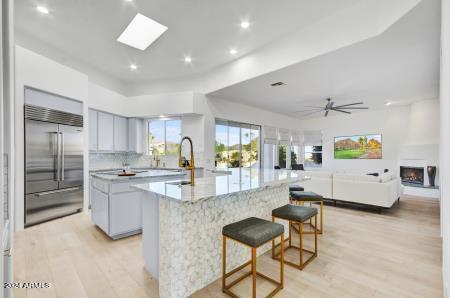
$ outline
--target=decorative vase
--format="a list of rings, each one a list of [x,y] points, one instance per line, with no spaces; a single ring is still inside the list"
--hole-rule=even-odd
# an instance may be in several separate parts
[[[437,166],[429,166],[428,165],[427,170],[429,181],[430,186],[433,187],[435,186],[436,167]]]

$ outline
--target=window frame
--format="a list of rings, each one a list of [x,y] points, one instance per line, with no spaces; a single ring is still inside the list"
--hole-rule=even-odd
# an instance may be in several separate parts
[[[180,117],[173,117],[169,118],[150,118],[146,119],[145,123],[146,123],[145,129],[146,133],[146,155],[150,156],[154,156],[153,151],[151,154],[150,151],[150,142],[149,138],[150,130],[150,124],[151,122],[160,121],[164,123],[164,150],[163,154],[159,154],[159,156],[172,156],[177,155],[177,153],[173,153],[167,154],[167,122],[170,121],[179,121],[180,125],[180,140],[181,142],[182,134],[182,129],[183,125],[182,118]]]
[[[309,169],[322,168],[323,162],[323,144],[321,143],[319,144],[313,144],[315,145],[308,144],[304,144],[303,147],[303,161],[304,167],[305,169]],[[319,165],[316,167],[307,166],[306,161],[306,154],[310,153],[308,154],[316,153],[320,153],[320,154],[322,157],[322,163],[316,165]],[[322,147],[322,150],[320,151],[308,151],[307,152],[306,147],[316,147],[318,146]]]
[[[215,118],[214,129],[214,165],[216,169],[218,169],[216,163],[216,157],[217,151],[216,153],[217,130],[217,125],[227,126],[227,142],[226,147],[228,152],[229,144],[229,127],[239,127],[239,167],[235,168],[252,168],[252,166],[248,167],[243,167],[243,162],[242,158],[243,154],[243,148],[242,137],[242,129],[257,130],[259,131],[258,138],[259,136],[258,147],[258,168],[260,169],[262,166],[262,148],[261,150],[262,142],[262,126],[260,125],[223,119],[219,118]],[[234,167],[229,167],[229,160],[230,156],[228,154],[227,163],[226,169],[231,169]],[[252,139],[250,137],[250,148]]]

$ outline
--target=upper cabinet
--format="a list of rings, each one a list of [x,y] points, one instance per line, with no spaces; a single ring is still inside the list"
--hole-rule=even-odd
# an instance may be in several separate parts
[[[98,112],[98,151],[114,151],[114,115],[102,112]]]
[[[98,149],[98,142],[97,144],[98,136],[98,112],[94,110],[90,109],[89,110],[88,116],[89,134],[89,150],[92,151],[97,151]]]
[[[89,110],[89,150],[92,152],[127,152],[144,153],[145,142],[144,123],[144,119],[134,118],[128,118],[115,115],[90,109]]]
[[[128,150],[132,152],[140,153],[144,153],[144,120],[142,119],[135,118],[131,118],[129,119],[128,120]]]
[[[128,151],[128,122],[127,118],[122,117],[118,116],[114,116],[114,151],[117,152],[123,151],[122,152]]]

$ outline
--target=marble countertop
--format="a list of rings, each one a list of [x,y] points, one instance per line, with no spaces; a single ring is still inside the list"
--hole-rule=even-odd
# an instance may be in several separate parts
[[[177,171],[182,171],[185,169],[177,167],[175,168],[164,167],[166,168],[160,167],[131,167],[132,170],[158,170]],[[92,173],[105,172],[116,171],[120,171],[123,169],[121,168],[99,168],[97,169],[93,168],[88,171],[92,174]],[[201,167],[195,167],[195,169],[203,170],[205,168]]]
[[[183,170],[168,170],[150,169],[148,170],[137,170],[136,176],[117,176],[120,170],[112,171],[99,172],[91,173],[91,176],[101,179],[111,181],[124,181],[140,179],[157,178],[161,178],[166,177],[175,178],[179,177],[181,180],[188,173]]]
[[[174,181],[168,182],[154,182],[139,184],[134,187],[153,194],[162,199],[171,199],[180,202],[193,203],[210,199],[236,194],[243,192],[249,192],[271,187],[294,183],[309,179],[302,174],[301,171],[244,168],[242,169],[232,169],[230,175],[215,175],[202,178],[196,178],[194,186],[174,184]],[[187,177],[184,181],[188,180]]]

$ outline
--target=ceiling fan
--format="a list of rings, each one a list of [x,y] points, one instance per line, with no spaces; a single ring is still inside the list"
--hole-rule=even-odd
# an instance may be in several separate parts
[[[324,111],[325,111],[324,117],[327,117],[330,111],[334,111],[348,114],[352,114],[349,110],[364,109],[368,109],[368,107],[356,107],[356,105],[360,105],[364,103],[362,102],[358,102],[336,106],[334,101],[331,101],[331,98],[326,98],[327,102],[325,106],[326,107],[312,106],[303,106],[306,108],[312,108],[310,109],[297,111],[295,112],[299,112],[303,113],[306,112],[307,113],[302,116],[306,116],[318,113]]]

